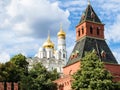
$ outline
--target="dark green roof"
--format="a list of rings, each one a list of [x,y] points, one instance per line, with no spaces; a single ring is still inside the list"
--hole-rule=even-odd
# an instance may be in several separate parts
[[[80,52],[79,53],[77,57],[73,59],[69,58],[69,59],[66,66],[67,66],[79,61],[80,59],[84,57],[85,53],[91,51],[95,50],[101,60],[101,61],[109,63],[117,64],[118,63],[112,53],[105,40],[92,38],[90,37],[85,37],[76,42],[76,44],[72,52],[73,53],[77,52],[76,51],[76,50]],[[103,58],[101,55],[101,53],[104,51],[106,54],[107,55]]]
[[[89,4],[85,11],[83,13],[81,19],[79,23],[81,23],[85,21],[90,21],[98,23],[102,23],[101,22],[99,18],[95,12],[90,4]]]

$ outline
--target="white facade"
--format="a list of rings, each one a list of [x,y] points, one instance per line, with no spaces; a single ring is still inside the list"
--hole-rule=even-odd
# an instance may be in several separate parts
[[[65,33],[62,29],[62,27],[58,33],[58,39],[57,50],[54,49],[54,43],[50,40],[50,36],[48,34],[48,37],[46,41],[45,42],[42,47],[41,46],[38,52],[35,56],[36,57],[32,59],[34,60],[31,59],[30,59],[26,60],[29,61],[31,66],[31,60],[32,60],[32,63],[36,62],[40,62],[49,70],[58,69],[56,70],[60,73],[62,73],[63,69],[62,69],[65,65],[67,61],[67,55],[66,46]]]

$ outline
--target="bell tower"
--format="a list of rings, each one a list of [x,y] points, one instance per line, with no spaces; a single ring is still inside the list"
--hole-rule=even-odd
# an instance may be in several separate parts
[[[117,62],[115,58],[107,44],[104,37],[104,25],[99,18],[95,12],[92,6],[91,5],[89,0],[88,1],[88,5],[84,12],[83,12],[80,20],[77,26],[76,27],[76,44],[71,54],[66,66],[70,65],[78,61],[82,58],[84,57],[85,53],[85,52],[94,51],[96,52],[101,60],[101,61],[109,63],[117,63]]]
[[[102,23],[97,15],[94,11],[89,1],[88,6],[84,12],[83,13],[81,19],[79,23],[76,27],[76,39],[77,41],[86,36],[95,38],[104,39],[104,24],[102,24]]]
[[[120,66],[112,53],[104,38],[104,26],[97,15],[94,11],[90,3],[90,0],[88,0],[88,5],[86,9],[83,13],[82,15],[79,23],[76,27],[76,42],[73,50],[70,56],[66,65],[66,66],[63,67],[63,74],[62,78],[60,78],[54,81],[57,85],[58,89],[56,90],[72,90],[71,87],[71,83],[74,79],[72,77],[73,74],[77,72],[77,70],[79,70],[81,66],[81,61],[84,56],[85,56],[86,52],[95,52],[98,56],[101,61],[104,62],[105,68],[105,69],[109,70],[114,77],[114,80],[119,81],[120,81]]]

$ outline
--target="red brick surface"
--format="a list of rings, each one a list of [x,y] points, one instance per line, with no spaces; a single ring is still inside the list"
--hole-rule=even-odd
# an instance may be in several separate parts
[[[65,67],[63,69],[64,76],[63,77],[56,80],[53,82],[57,83],[58,87],[58,90],[73,90],[71,88],[71,84],[73,80],[71,75],[75,73],[75,71],[76,73],[79,68],[80,70],[80,62],[77,62],[73,64]],[[116,82],[120,81],[120,65],[116,64],[112,64],[104,63],[105,69],[106,69],[112,74],[114,78],[113,81],[117,81]],[[61,86],[63,87],[60,87]]]
[[[113,81],[118,81],[116,82],[120,81],[120,65],[116,64],[111,64],[105,63],[105,67],[109,72],[110,70],[110,72],[114,77]]]
[[[4,83],[2,82],[0,82],[0,90],[4,90]]]
[[[76,40],[78,40],[85,36],[88,36],[98,38],[104,39],[104,24],[95,23],[86,21],[87,22],[82,23],[77,26],[76,27]],[[91,35],[90,30],[90,29],[91,25],[93,29],[93,33]],[[97,28],[99,28],[99,35],[97,35]],[[84,29],[84,33],[82,33],[82,26]],[[80,29],[80,37],[78,33],[78,32]]]
[[[11,83],[7,83],[9,82],[5,83],[7,84],[7,90],[11,90]]]
[[[18,83],[14,83],[14,90],[18,90]]]
[[[73,64],[65,67],[64,66],[63,71],[64,75],[71,75],[75,73],[79,68],[80,70],[80,62],[77,62]]]

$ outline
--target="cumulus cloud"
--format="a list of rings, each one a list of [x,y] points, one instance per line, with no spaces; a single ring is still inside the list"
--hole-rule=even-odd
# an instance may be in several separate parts
[[[0,53],[0,63],[4,63],[10,60],[10,56],[9,53],[3,52],[4,53]]]
[[[113,24],[108,27],[107,28],[106,32],[105,32],[107,40],[112,41],[116,43],[120,43],[120,32],[119,34],[120,30],[120,26],[119,28],[120,24],[120,16],[119,14],[116,18],[116,20]]]
[[[2,18],[0,21],[0,34],[1,32],[0,38],[2,38],[0,41],[0,55],[2,59],[0,61],[1,62],[8,60],[7,56],[8,57],[9,55],[9,57],[19,53],[25,54],[23,55],[28,56],[34,56],[35,52],[37,52],[37,49],[41,46],[45,39],[43,38],[47,37],[48,31],[49,29],[51,37],[55,38],[57,33],[58,32],[60,27],[60,23],[64,24],[63,25],[64,30],[67,31],[69,27],[70,22],[68,18],[69,16],[69,11],[67,10],[62,10],[59,6],[57,2],[52,2],[52,3],[48,0],[13,0],[7,1],[2,0],[1,2],[0,0],[0,7],[2,10],[0,15]],[[5,57],[7,58],[4,58]]]
[[[0,54],[3,59],[0,60],[7,60],[9,59],[3,57],[3,56],[8,57],[15,54],[20,53],[22,53],[27,56],[34,56],[34,55],[42,44],[47,36],[48,30],[50,31],[50,34],[52,38],[52,41],[57,42],[56,35],[59,30],[60,24],[61,23],[63,24],[63,28],[67,34],[67,38],[66,40],[67,42],[68,58],[74,46],[75,42],[75,27],[78,23],[80,19],[80,17],[82,13],[85,9],[87,5],[87,0],[66,0],[62,1],[54,0],[0,0],[0,18],[1,16],[0,23],[0,34],[1,32],[0,39],[1,37],[0,44]],[[91,3],[93,7],[102,21],[103,21],[103,23],[107,24],[106,26],[105,35],[107,40],[112,41],[119,43],[120,39],[119,36],[119,23],[120,19],[119,12],[120,1],[118,0],[111,0],[107,1],[103,0],[91,0]],[[118,53],[117,55],[115,54],[116,57],[119,57]]]
[[[23,34],[28,35],[35,37],[43,38],[46,37],[48,30],[51,30],[51,35],[54,36],[55,36],[59,29],[60,23],[62,22],[64,26],[65,30],[69,30],[68,29],[70,23],[68,19],[69,15],[69,12],[67,10],[65,11],[59,8],[58,4],[57,2],[51,3],[47,0],[16,0],[11,0],[11,3],[6,7],[7,13],[11,18],[12,19],[11,21],[13,25],[12,29],[15,30],[17,30],[15,31],[20,33],[18,34],[25,35]]]

